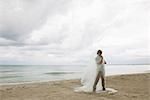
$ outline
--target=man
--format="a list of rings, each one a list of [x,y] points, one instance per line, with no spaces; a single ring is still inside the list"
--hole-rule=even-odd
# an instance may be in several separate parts
[[[97,53],[97,57],[95,59],[97,66],[97,74],[93,87],[93,92],[97,91],[96,90],[96,86],[100,78],[101,78],[102,88],[103,91],[105,91],[105,73],[104,64],[106,64],[106,63],[102,55],[102,51],[100,50],[98,50]]]

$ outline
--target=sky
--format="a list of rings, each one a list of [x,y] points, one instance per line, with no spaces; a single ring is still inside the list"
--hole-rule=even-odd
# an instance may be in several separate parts
[[[32,64],[39,65],[48,65],[53,64],[57,65],[62,64],[87,64],[92,57],[93,61],[97,51],[97,50],[101,49],[103,51],[103,55],[108,64],[148,64],[150,60],[150,40],[150,0],[0,0],[0,64],[23,64],[28,65]]]

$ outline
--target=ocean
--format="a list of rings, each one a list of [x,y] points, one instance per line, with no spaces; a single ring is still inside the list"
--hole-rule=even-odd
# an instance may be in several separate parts
[[[83,73],[86,68],[86,65],[0,65],[0,85],[8,84],[12,84],[36,82],[42,82],[51,81],[62,80],[73,79],[77,79],[81,78],[81,77]],[[106,72],[106,76],[115,75],[130,74],[139,73],[150,72],[150,65],[106,65],[105,68]]]

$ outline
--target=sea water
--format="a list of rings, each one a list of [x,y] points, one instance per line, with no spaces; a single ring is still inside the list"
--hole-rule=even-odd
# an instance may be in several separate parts
[[[9,84],[23,83],[36,82],[52,81],[61,80],[73,79],[77,79],[81,78],[81,77],[83,73],[86,68],[86,65],[0,65],[0,85]],[[106,72],[106,76],[115,75],[127,74],[140,73],[145,73],[145,72],[149,73],[150,71],[150,65],[106,65],[105,68]]]

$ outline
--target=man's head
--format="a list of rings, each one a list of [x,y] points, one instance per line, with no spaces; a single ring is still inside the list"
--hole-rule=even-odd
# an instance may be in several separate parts
[[[101,55],[102,53],[101,49],[100,51],[99,49],[97,52],[98,55]]]

